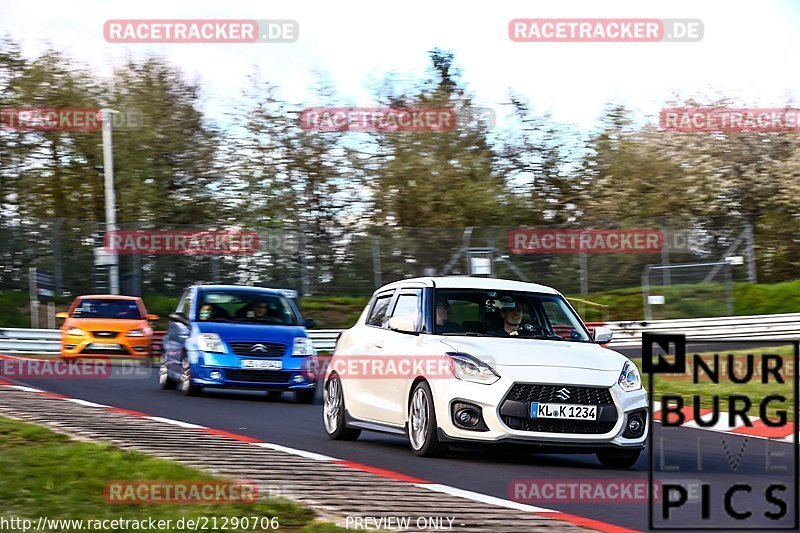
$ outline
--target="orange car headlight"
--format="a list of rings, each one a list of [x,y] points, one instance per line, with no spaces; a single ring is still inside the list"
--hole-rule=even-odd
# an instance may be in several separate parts
[[[128,337],[141,337],[145,336],[143,329],[135,329],[130,331],[125,335]]]
[[[86,335],[84,331],[80,329],[75,327],[71,327],[67,332],[67,335],[76,336],[81,336]]]

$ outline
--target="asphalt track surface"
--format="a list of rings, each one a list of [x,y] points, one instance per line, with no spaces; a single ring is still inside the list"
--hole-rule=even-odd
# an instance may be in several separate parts
[[[356,442],[330,441],[322,427],[322,408],[320,396],[313,405],[297,404],[289,393],[276,400],[267,400],[261,392],[209,391],[198,397],[185,397],[178,392],[159,390],[156,368],[149,377],[133,379],[27,379],[20,383],[67,396],[246,435],[267,442],[323,454],[423,479],[505,499],[514,499],[513,482],[576,481],[637,481],[647,484],[648,474],[647,452],[630,471],[603,468],[592,455],[541,455],[522,450],[491,447],[454,449],[448,457],[437,459],[418,458],[412,454],[404,438],[365,431]],[[675,428],[667,444],[669,465],[695,471],[698,437],[704,441],[703,460],[704,472],[724,472],[726,477],[758,487],[777,473],[765,473],[764,458],[767,448],[792,456],[792,444],[750,438],[744,445],[745,436],[725,434],[727,453],[720,444],[721,434],[689,428]],[[563,501],[536,502],[521,500],[526,503],[557,510],[636,530],[648,530],[648,502],[595,501],[578,503]],[[773,508],[764,504],[763,493],[737,496],[737,504],[752,508],[756,514]],[[729,465],[732,453],[741,454],[741,464],[735,472]]]

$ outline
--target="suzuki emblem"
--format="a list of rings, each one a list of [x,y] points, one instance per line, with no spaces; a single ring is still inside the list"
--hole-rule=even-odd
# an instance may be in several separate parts
[[[571,394],[568,388],[562,388],[556,392],[556,396],[560,399],[565,401],[569,399]]]

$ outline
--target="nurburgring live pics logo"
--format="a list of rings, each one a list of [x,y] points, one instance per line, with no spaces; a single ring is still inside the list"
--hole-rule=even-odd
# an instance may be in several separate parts
[[[800,523],[800,509],[790,503],[798,501],[798,450],[795,442],[793,454],[786,451],[792,448],[791,442],[772,442],[770,434],[791,435],[796,442],[798,429],[797,410],[798,378],[796,372],[790,381],[785,375],[785,357],[768,351],[768,341],[749,341],[750,345],[765,351],[759,356],[749,352],[741,356],[731,353],[723,358],[717,352],[710,357],[701,353],[687,354],[687,336],[680,334],[642,333],[642,369],[648,375],[650,395],[655,399],[653,409],[658,415],[649,440],[649,478],[652,490],[657,482],[660,486],[662,497],[658,503],[651,497],[648,511],[650,529],[734,530],[739,529],[796,529]],[[690,502],[689,489],[680,479],[687,476],[700,479],[698,501]],[[706,344],[712,348],[729,344],[733,349],[749,342],[740,340],[692,341],[695,346]],[[691,380],[691,398],[675,392],[686,389],[686,385],[672,390],[674,377]],[[796,368],[800,352],[800,340],[785,343],[793,347],[793,367]],[[697,428],[713,428],[714,432],[690,430],[682,426],[689,421]],[[703,455],[724,453],[725,460],[718,461]],[[737,357],[744,357],[744,371],[737,372]],[[696,454],[694,458],[687,456],[687,450]]]

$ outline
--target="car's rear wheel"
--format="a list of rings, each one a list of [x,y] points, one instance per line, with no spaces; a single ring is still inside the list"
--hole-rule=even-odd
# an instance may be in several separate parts
[[[326,432],[331,440],[355,440],[360,436],[361,430],[347,427],[345,423],[345,407],[341,381],[337,375],[333,374],[329,379],[324,388],[323,393],[323,421]]]
[[[316,388],[308,390],[298,390],[294,392],[297,402],[305,404],[310,404],[314,402],[316,395]]]
[[[409,402],[408,433],[412,450],[416,455],[424,457],[436,457],[444,455],[448,450],[448,445],[438,440],[438,428],[431,390],[429,384],[423,381],[417,384],[413,391]]]
[[[202,391],[203,388],[193,383],[193,377],[190,363],[188,357],[184,355],[182,359],[181,386],[180,391],[187,396],[198,396]]]
[[[177,382],[170,377],[167,370],[167,366],[166,357],[162,354],[161,363],[159,369],[159,385],[161,389],[168,390],[172,390],[176,389]]]
[[[596,454],[598,459],[603,466],[611,468],[632,468],[638,460],[641,454],[641,450],[622,450],[618,451],[601,451]]]

